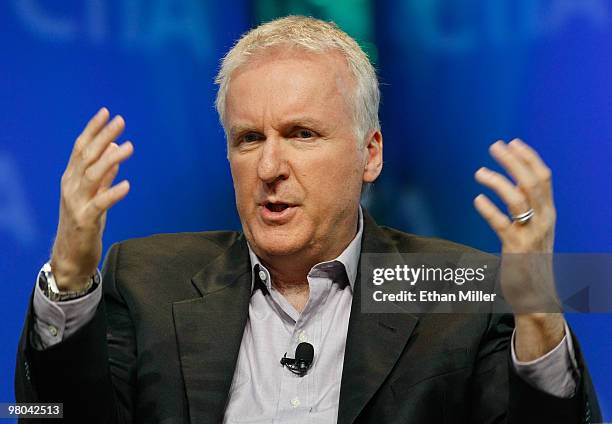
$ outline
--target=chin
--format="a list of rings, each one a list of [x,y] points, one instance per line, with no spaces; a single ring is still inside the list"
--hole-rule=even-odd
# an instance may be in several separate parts
[[[261,254],[272,256],[286,256],[294,254],[304,249],[308,241],[308,237],[305,237],[304,232],[297,229],[290,230],[289,228],[285,229],[280,227],[270,227],[266,228],[258,228],[252,233],[253,242]]]

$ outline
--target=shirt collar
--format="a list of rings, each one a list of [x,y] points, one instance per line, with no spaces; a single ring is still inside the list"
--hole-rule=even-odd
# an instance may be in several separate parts
[[[358,216],[358,232],[349,244],[338,257],[329,261],[321,262],[313,266],[309,272],[309,276],[319,270],[328,267],[339,267],[343,268],[345,272],[352,291],[354,288],[361,247],[361,243],[363,232],[363,215],[361,206],[360,204]],[[264,274],[262,274],[265,278],[260,278],[269,291],[271,287],[271,279],[269,271],[265,267],[251,248],[250,244],[247,242],[252,273],[252,289],[253,291],[257,271]]]

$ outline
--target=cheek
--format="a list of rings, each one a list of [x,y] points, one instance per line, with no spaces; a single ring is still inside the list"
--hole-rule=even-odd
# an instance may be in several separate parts
[[[230,167],[234,188],[237,206],[240,209],[247,205],[249,193],[253,193],[252,183],[249,177],[249,171],[248,164],[241,163],[240,161],[230,161]]]
[[[313,197],[327,205],[334,204],[346,204],[347,200],[354,199],[360,191],[363,171],[359,164],[359,159],[354,151],[349,153],[344,150],[320,157],[307,163],[301,162],[302,175],[309,180],[309,196]]]

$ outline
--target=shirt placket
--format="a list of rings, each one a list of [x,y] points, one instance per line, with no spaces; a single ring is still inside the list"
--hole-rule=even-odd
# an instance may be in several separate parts
[[[288,369],[283,369],[281,380],[281,386],[279,402],[279,423],[284,419],[289,420],[303,415],[303,409],[310,410],[315,400],[317,373],[315,365],[317,358],[317,347],[321,339],[320,325],[316,325],[320,318],[319,310],[322,301],[331,287],[331,280],[321,276],[312,277],[308,277],[310,290],[309,299],[302,313],[297,316],[287,348],[287,356],[293,358],[298,344],[304,342],[312,344],[315,350],[315,356],[313,365],[307,374],[301,377],[293,373]],[[283,304],[286,300],[282,298],[280,306],[284,309]],[[292,311],[286,311],[289,316]]]

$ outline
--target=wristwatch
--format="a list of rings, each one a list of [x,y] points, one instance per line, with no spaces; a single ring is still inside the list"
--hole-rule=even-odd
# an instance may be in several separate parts
[[[91,276],[88,282],[84,288],[74,291],[61,291],[57,286],[49,261],[43,265],[43,266],[39,275],[39,285],[44,294],[52,301],[64,301],[74,299],[86,295],[95,289],[100,282],[100,277],[98,272]]]

